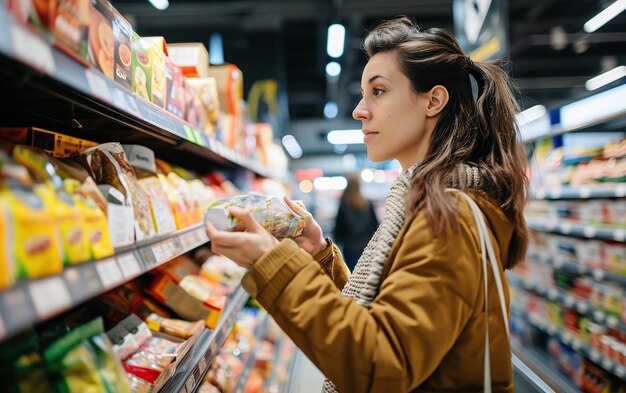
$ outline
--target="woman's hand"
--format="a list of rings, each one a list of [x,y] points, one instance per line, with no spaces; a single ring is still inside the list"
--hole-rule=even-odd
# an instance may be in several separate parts
[[[314,256],[323,250],[327,247],[327,243],[323,236],[321,228],[310,213],[296,204],[289,198],[285,195],[284,199],[288,206],[296,213],[301,216],[306,218],[304,230],[301,236],[293,239],[299,246],[313,256]]]
[[[262,227],[253,217],[248,210],[232,207],[229,210],[232,215],[240,220],[241,224],[237,228],[238,232],[218,231],[209,221],[205,225],[207,233],[210,240],[212,253],[223,255],[232,260],[242,267],[249,268],[264,254],[278,245],[279,241]]]

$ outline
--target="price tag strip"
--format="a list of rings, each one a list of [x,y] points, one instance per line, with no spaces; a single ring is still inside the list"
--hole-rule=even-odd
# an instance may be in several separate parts
[[[15,57],[25,63],[49,75],[53,75],[56,70],[55,62],[50,44],[34,33],[21,26],[14,24],[10,29],[14,53]]]
[[[72,306],[99,294],[103,292],[103,287],[101,281],[93,264],[82,264],[65,269],[63,273],[64,278],[71,297]]]
[[[96,263],[96,270],[104,288],[109,289],[114,287],[122,283],[124,279],[123,275],[115,259],[112,258],[97,262]]]
[[[35,281],[29,284],[29,291],[36,313],[40,320],[46,319],[54,315],[71,307],[72,301],[67,287],[61,276],[56,276]]]
[[[142,272],[141,268],[137,259],[134,253],[127,253],[117,257],[117,262],[122,272],[124,279],[129,280],[141,274]]]

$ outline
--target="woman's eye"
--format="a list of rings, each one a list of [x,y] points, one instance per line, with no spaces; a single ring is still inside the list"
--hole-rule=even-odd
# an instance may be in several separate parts
[[[384,90],[379,88],[374,88],[373,90],[373,94],[374,96],[378,96],[384,92]]]

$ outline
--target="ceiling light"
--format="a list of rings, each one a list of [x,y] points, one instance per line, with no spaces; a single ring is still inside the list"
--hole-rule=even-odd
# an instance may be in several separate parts
[[[625,76],[626,76],[626,66],[622,65],[614,68],[608,71],[588,80],[585,84],[585,88],[590,92],[615,81]]]
[[[324,116],[327,118],[335,118],[338,114],[338,106],[336,102],[330,101],[325,104],[324,109]]]
[[[363,143],[363,135],[362,130],[358,129],[352,129],[350,130],[333,130],[328,133],[327,138],[328,142],[332,144],[356,144]]]
[[[626,10],[626,0],[616,0],[615,2],[606,8],[588,21],[584,25],[584,29],[586,33],[591,33],[597,30],[609,21],[625,10]]]
[[[340,57],[343,53],[344,49],[345,33],[345,27],[340,24],[334,24],[328,27],[327,46],[327,52],[330,57],[336,58]]]
[[[160,10],[164,10],[168,8],[169,7],[169,3],[168,0],[149,0],[150,3],[156,8]]]
[[[333,77],[337,77],[340,75],[341,71],[341,66],[338,62],[332,61],[327,64],[326,68],[326,72],[328,76]]]
[[[285,149],[290,156],[295,159],[302,158],[303,152],[301,147],[294,136],[290,135],[285,135],[282,139],[282,143]]]
[[[626,112],[626,100],[623,99],[626,94],[626,85],[620,85],[610,89],[575,102],[564,106],[560,108],[560,120],[561,126],[565,129],[572,128],[606,119]]]
[[[536,120],[541,118],[547,114],[547,110],[545,106],[541,105],[536,105],[532,107],[525,110],[521,112],[516,115],[516,119],[518,126],[524,125],[532,122]]]

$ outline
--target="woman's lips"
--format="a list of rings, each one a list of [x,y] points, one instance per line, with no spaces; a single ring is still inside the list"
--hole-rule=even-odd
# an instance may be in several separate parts
[[[364,139],[364,143],[366,143],[380,133],[368,130],[363,129]]]

